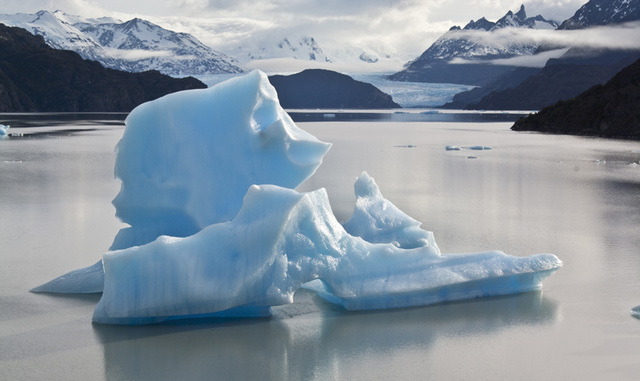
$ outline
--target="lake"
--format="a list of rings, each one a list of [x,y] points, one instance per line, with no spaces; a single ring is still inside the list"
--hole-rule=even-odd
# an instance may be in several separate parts
[[[64,379],[68,380],[195,379],[246,380],[427,380],[633,380],[640,376],[640,320],[631,316],[630,310],[640,302],[640,142],[513,132],[508,129],[519,115],[499,113],[374,112],[374,116],[330,110],[294,114],[300,127],[333,145],[316,174],[300,187],[301,192],[326,187],[337,219],[348,220],[354,204],[353,183],[364,169],[375,179],[384,196],[432,231],[444,254],[498,250],[520,256],[550,252],[564,261],[564,267],[546,280],[540,292],[388,311],[345,312],[301,290],[292,305],[277,307],[270,319],[220,320],[195,320],[139,327],[93,325],[90,320],[99,296],[31,294],[28,290],[67,272],[97,262],[121,227],[111,203],[121,185],[113,178],[114,147],[123,133],[122,115],[0,115],[0,123],[12,125],[12,137],[0,141],[0,380]],[[457,152],[444,150],[449,144],[463,148]],[[479,151],[467,148],[480,145],[493,148]]]

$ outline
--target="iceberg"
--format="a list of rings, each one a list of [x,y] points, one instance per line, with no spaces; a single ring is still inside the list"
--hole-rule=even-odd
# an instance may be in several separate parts
[[[188,236],[211,224],[231,220],[239,212],[245,192],[252,184],[272,184],[294,189],[315,172],[331,144],[321,142],[312,135],[298,128],[287,113],[280,107],[275,89],[271,86],[266,75],[258,70],[244,76],[234,78],[207,89],[193,90],[171,94],[152,102],[148,102],[134,109],[126,119],[126,129],[117,147],[115,174],[122,182],[121,190],[113,201],[117,217],[132,226],[127,231],[121,232],[112,245],[113,250],[150,242],[160,235]]]
[[[112,324],[141,324],[188,317],[217,316],[265,316],[271,306],[292,303],[295,291],[304,285],[329,301],[350,310],[362,310],[407,307],[448,301],[529,291],[540,288],[542,280],[562,265],[554,255],[542,254],[521,258],[496,252],[441,256],[436,247],[427,244],[411,249],[403,249],[389,243],[371,243],[349,234],[335,218],[324,189],[306,193],[271,185],[253,185],[246,194],[242,208],[233,220],[209,226],[190,237],[182,238],[163,236],[149,244],[118,251],[112,251],[104,255],[105,280],[104,291],[93,316],[94,322]]]
[[[139,106],[132,111],[125,120],[126,130],[116,148],[115,176],[121,180],[121,190],[113,201],[117,217],[130,225],[118,232],[109,250],[117,250],[148,243],[163,235],[185,237],[196,233],[211,224],[232,219],[240,209],[244,195],[251,184],[272,184],[290,188],[297,187],[315,172],[331,144],[319,141],[316,137],[297,127],[280,105],[275,91],[264,72],[254,71],[246,75],[234,78],[207,89],[190,90],[171,94]],[[76,293],[101,293],[104,278],[102,260],[91,266],[68,273],[31,290],[35,292]]]
[[[636,306],[637,307],[632,308],[631,312],[632,316],[633,316],[640,319],[640,305]]]
[[[131,226],[118,232],[111,247],[95,265],[70,272],[31,291],[40,292],[103,292],[92,321],[107,324],[145,324],[185,318],[270,316],[272,307],[293,302],[293,295],[300,287],[314,291],[322,298],[351,311],[408,307],[473,298],[526,292],[539,289],[543,280],[563,265],[554,254],[539,254],[526,257],[511,256],[499,251],[442,255],[431,232],[421,228],[421,224],[383,197],[375,181],[364,171],[355,182],[356,201],[351,219],[340,225],[333,213],[324,187],[304,194],[294,189],[317,170],[330,146],[297,127],[278,103],[277,95],[264,73],[256,71],[209,88],[176,93],[139,106],[127,117],[125,133],[117,146],[115,173],[123,185],[113,202],[118,217]]]
[[[8,136],[8,131],[10,127],[9,125],[4,125],[0,124],[0,138],[4,138]]]

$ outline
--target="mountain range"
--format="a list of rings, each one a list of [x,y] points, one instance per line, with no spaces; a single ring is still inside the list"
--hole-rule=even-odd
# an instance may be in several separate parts
[[[176,91],[207,87],[203,83],[192,77],[179,79],[162,74],[157,71],[149,71],[138,73],[125,72],[105,68],[97,62],[84,59],[73,51],[54,49],[47,45],[42,36],[36,36],[21,28],[7,26],[0,24],[0,89],[0,112],[128,112],[138,105]]]
[[[57,49],[74,50],[84,58],[98,61],[105,67],[132,72],[154,70],[177,77],[192,75],[196,76],[216,74],[241,73],[255,61],[281,59],[318,64],[334,64],[353,65],[361,67],[386,65],[395,67],[398,63],[393,50],[381,43],[357,44],[344,44],[328,53],[313,36],[302,34],[287,35],[277,31],[252,35],[236,47],[226,47],[225,54],[205,45],[192,35],[185,33],[177,33],[159,26],[147,20],[136,18],[124,22],[113,18],[85,18],[67,14],[59,10],[54,12],[42,11],[32,14],[0,14],[0,23],[24,28],[34,34],[43,36],[48,44]],[[218,33],[208,29],[207,25],[197,25],[209,33]],[[279,71],[291,71],[286,68]]]
[[[203,74],[239,73],[244,71],[235,60],[203,44],[190,34],[172,32],[148,21],[137,18],[124,22],[110,18],[86,19],[59,11],[53,12],[41,11],[35,14],[0,15],[0,23],[23,28],[36,35],[42,36],[47,44],[53,48],[74,51],[86,59],[98,61],[105,67],[130,72],[139,72],[151,70],[178,77]]]
[[[515,13],[510,11],[494,22],[483,17],[469,22],[463,27],[454,26],[418,57],[405,65],[405,69],[388,77],[393,80],[465,84],[479,87],[456,95],[452,103],[442,106],[450,108],[489,109],[539,109],[558,100],[570,98],[596,84],[603,83],[640,56],[638,50],[604,49],[589,49],[568,44],[558,45],[543,43],[532,37],[542,29],[553,35],[558,30],[588,29],[598,26],[640,19],[639,0],[590,0],[570,18],[561,23],[540,16],[528,17],[523,5]],[[350,62],[369,64],[396,59],[392,50],[382,45],[373,48],[347,45],[328,54],[312,36],[279,36],[273,34],[257,36],[245,45],[232,51],[233,58],[209,48],[190,35],[171,31],[138,17],[125,22],[111,18],[86,19],[59,11],[53,12],[42,11],[35,14],[0,15],[0,22],[20,26],[43,38],[53,48],[74,50],[84,58],[97,61],[105,67],[131,72],[141,72],[151,69],[177,77],[221,73],[238,73],[245,70],[242,66],[253,61],[271,61],[276,68],[283,58],[321,63]],[[541,64],[524,66],[516,61],[523,59],[544,59]]]
[[[559,57],[549,59],[542,68],[515,68],[505,72],[482,86],[456,95],[451,102],[443,106],[444,108],[498,110],[537,110],[561,100],[570,99],[597,84],[603,84],[623,68],[640,58],[640,49],[607,47],[589,47],[584,45],[576,46],[566,45],[557,50],[558,46],[538,46],[537,53],[552,49],[563,53]],[[563,22],[559,28],[572,29],[587,29],[596,27],[618,25],[617,21],[632,22],[640,20],[640,0],[591,0],[580,8],[571,18]],[[631,28],[636,24],[624,24]],[[600,34],[606,32],[598,30]]]
[[[546,20],[543,16],[528,17],[523,4],[515,14],[511,10],[496,22],[490,21],[483,17],[477,20],[471,21],[462,28],[455,26],[438,39],[416,59],[406,64],[403,70],[390,76],[390,80],[442,83],[454,83],[472,85],[484,85],[514,68],[510,66],[493,64],[492,60],[532,55],[538,50],[539,44],[534,40],[527,41],[510,35],[510,31],[514,29],[557,29],[558,23],[552,20]]]

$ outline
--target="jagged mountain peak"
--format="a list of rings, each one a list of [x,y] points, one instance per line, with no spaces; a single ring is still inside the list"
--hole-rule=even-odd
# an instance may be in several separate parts
[[[590,0],[575,12],[572,17],[566,20],[560,25],[559,29],[580,29],[595,26],[626,22],[640,20],[640,0]]]
[[[497,28],[512,27],[519,27],[523,26],[527,17],[524,5],[521,5],[519,11],[515,14],[510,10],[501,18],[495,24],[494,28],[499,29]]]
[[[471,20],[464,28],[466,30],[484,30],[488,31],[489,30],[495,26],[495,23],[488,20],[484,17],[483,17],[475,21]]]
[[[491,60],[511,58],[518,56],[533,55],[538,48],[538,44],[533,40],[527,42],[517,38],[492,38],[493,34],[498,34],[500,30],[511,28],[544,29],[556,29],[557,23],[550,21],[539,15],[534,17],[527,17],[525,8],[522,4],[517,12],[509,11],[495,23],[483,17],[475,21],[471,21],[462,29],[455,27],[450,29],[430,46],[421,56],[405,65],[404,70],[391,76],[392,79],[460,83],[478,85],[505,69],[491,64]],[[489,66],[472,75],[460,74],[464,69],[460,64],[477,64]],[[425,74],[426,72],[435,73],[442,68],[441,74]]]
[[[521,5],[517,13],[510,10],[502,17],[498,21],[494,22],[490,21],[483,17],[475,21],[473,19],[462,29],[467,30],[481,30],[488,31],[511,27],[520,28],[524,27],[526,28],[539,29],[537,28],[554,29],[559,25],[554,21],[550,20],[546,20],[543,16],[539,15],[532,17],[528,17],[524,5]],[[458,27],[454,27],[449,30],[458,30]]]

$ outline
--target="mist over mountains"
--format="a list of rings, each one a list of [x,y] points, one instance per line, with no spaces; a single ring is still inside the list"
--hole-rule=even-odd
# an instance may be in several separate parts
[[[205,45],[189,34],[172,32],[148,21],[137,18],[124,22],[110,18],[86,19],[59,11],[53,12],[41,11],[33,15],[26,14],[0,15],[0,23],[23,28],[36,35],[42,36],[47,44],[53,48],[74,51],[86,59],[98,61],[105,67],[130,72],[139,72],[154,70],[177,77],[202,74],[240,73],[244,71],[235,60]]]
[[[515,12],[509,11],[495,22],[483,17],[472,20],[462,27],[454,25],[416,58],[406,63],[404,69],[389,76],[390,80],[479,86],[471,90],[458,94],[446,108],[495,109],[539,109],[558,100],[574,96],[593,85],[604,83],[624,67],[634,61],[640,51],[640,20],[638,0],[591,0],[578,9],[572,17],[563,21],[548,19],[542,15],[528,16],[524,4]],[[154,70],[176,77],[239,73],[257,68],[274,73],[294,73],[310,66],[341,72],[356,73],[363,68],[383,68],[400,59],[396,51],[383,43],[362,45],[354,44],[345,39],[342,47],[325,48],[318,39],[303,33],[289,33],[285,30],[270,29],[268,33],[259,33],[259,29],[235,48],[227,46],[225,53],[212,49],[188,33],[177,33],[140,18],[123,21],[112,18],[85,18],[58,11],[41,11],[34,14],[0,15],[0,22],[21,27],[44,38],[47,44],[57,49],[73,50],[86,59],[97,61],[105,67],[130,72]]]
[[[174,32],[144,19],[136,18],[126,21],[110,18],[85,18],[68,14],[59,10],[54,12],[40,11],[35,14],[0,14],[0,23],[23,28],[34,34],[42,36],[52,48],[76,51],[85,59],[96,60],[106,67],[119,70],[134,72],[154,70],[177,77],[193,75],[230,74],[244,72],[259,67],[251,64],[258,61],[272,71],[287,72],[298,66],[317,66],[364,67],[368,70],[375,70],[374,67],[396,67],[400,64],[394,56],[393,50],[383,44],[373,44],[363,45],[346,43],[328,54],[314,37],[306,34],[279,32],[261,33],[244,40],[242,45],[227,48],[224,53],[204,44],[191,34]]]
[[[537,110],[561,100],[572,98],[593,86],[604,83],[625,67],[640,58],[640,6],[638,1],[628,0],[592,0],[585,4],[569,19],[560,24],[558,29],[538,32],[526,38],[535,42],[537,47],[532,54],[516,56],[505,59],[493,59],[486,55],[469,66],[473,69],[465,72],[469,74],[479,74],[477,68],[503,66],[503,71],[490,80],[486,80],[477,88],[456,95],[452,101],[442,107],[456,109],[503,110]],[[463,67],[456,69],[457,57],[441,65],[452,72],[465,71]],[[536,61],[536,57],[545,59]]]

